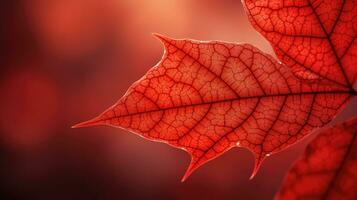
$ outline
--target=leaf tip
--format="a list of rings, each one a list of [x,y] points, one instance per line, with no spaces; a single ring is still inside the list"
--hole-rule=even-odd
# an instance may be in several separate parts
[[[181,182],[182,183],[186,181],[189,176],[188,174],[187,176],[185,172],[185,175],[182,177]]]
[[[185,182],[188,178],[188,177],[201,165],[197,164],[197,159],[191,154],[190,153],[191,157],[191,160],[189,166],[186,171],[184,175],[181,180],[181,182]]]
[[[166,43],[168,43],[171,39],[172,41],[172,39],[164,35],[157,33],[152,33],[152,35],[160,41],[165,44]]]
[[[256,157],[253,171],[249,179],[250,180],[251,180],[255,177],[259,170],[262,163],[266,156],[267,156],[269,155],[263,156],[263,157],[259,155],[260,156]]]
[[[182,183],[186,181],[187,179],[192,173],[195,169],[192,164],[191,162],[190,166],[189,166],[181,180]]]
[[[73,128],[81,128],[88,127],[92,126],[99,125],[102,120],[100,119],[102,118],[97,117],[95,118],[94,118],[90,120],[79,123],[72,126],[70,127]]]

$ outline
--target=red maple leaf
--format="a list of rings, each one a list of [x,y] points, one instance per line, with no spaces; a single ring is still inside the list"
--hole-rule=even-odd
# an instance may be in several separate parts
[[[349,88],[353,91],[353,84],[356,80],[357,68],[357,0],[256,0],[242,0],[249,18],[254,27],[266,38],[270,41],[278,57],[283,63],[292,68],[293,72],[300,77],[311,79],[321,78]]]
[[[296,162],[286,177],[281,190],[277,193],[276,198],[278,200],[284,200],[289,199],[293,200],[302,199],[334,199],[353,200],[357,199],[357,170],[357,118],[354,119],[334,127],[320,134],[310,143],[301,159]]]
[[[146,75],[131,86],[127,92],[116,104],[94,119],[74,126],[79,127],[98,125],[108,125],[125,129],[151,140],[164,142],[188,152],[191,156],[191,163],[183,178],[183,181],[198,167],[222,154],[233,147],[246,147],[255,154],[256,162],[252,177],[255,175],[262,161],[268,156],[284,149],[300,140],[315,128],[327,124],[346,103],[355,92],[344,86],[325,79],[320,79],[312,82],[298,79],[291,73],[289,69],[270,56],[247,44],[233,44],[221,42],[205,42],[189,40],[176,40],[157,35],[165,47],[165,53],[160,63],[148,71]]]

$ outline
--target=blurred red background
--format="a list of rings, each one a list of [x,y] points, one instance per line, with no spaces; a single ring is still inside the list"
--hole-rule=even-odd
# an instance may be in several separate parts
[[[125,92],[127,88],[160,60],[163,52],[162,45],[150,34],[156,32],[175,38],[190,38],[202,40],[219,40],[243,43],[250,43],[269,53],[273,54],[271,47],[250,25],[239,0],[41,0],[4,1],[1,10],[1,35],[0,130],[1,165],[0,170],[1,189],[8,199],[172,199],[272,199],[289,167],[316,133],[289,149],[266,160],[256,178],[249,180],[253,165],[253,156],[245,149],[234,149],[197,170],[185,183],[179,181],[189,163],[189,156],[182,151],[164,144],[151,142],[122,130],[106,127],[101,127],[82,129],[70,129],[71,125],[95,116],[118,100]],[[357,104],[355,99],[333,124],[355,114]]]

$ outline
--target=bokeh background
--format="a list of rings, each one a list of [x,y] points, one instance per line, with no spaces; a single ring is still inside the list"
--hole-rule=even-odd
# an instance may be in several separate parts
[[[164,47],[150,34],[156,32],[175,38],[190,38],[202,40],[218,40],[252,44],[264,51],[273,54],[272,49],[265,39],[256,32],[249,23],[239,0],[24,0],[3,0],[1,8],[0,101],[0,144],[1,156],[0,171],[1,193],[7,196],[3,199],[67,200],[76,199],[224,199],[272,199],[289,167],[316,133],[289,149],[266,160],[256,178],[249,180],[253,165],[253,156],[247,150],[236,148],[199,169],[183,184],[180,180],[189,163],[189,156],[182,151],[160,143],[151,142],[122,130],[106,127],[98,127],[82,129],[70,129],[71,125],[95,116],[114,103],[124,94],[127,88],[160,60]],[[356,114],[357,105],[356,98],[332,124]]]

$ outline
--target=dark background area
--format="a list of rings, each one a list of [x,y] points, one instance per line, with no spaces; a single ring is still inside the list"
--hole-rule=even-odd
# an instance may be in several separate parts
[[[175,38],[190,38],[204,40],[220,40],[234,42],[250,43],[273,55],[270,45],[250,26],[239,0],[38,0],[4,0],[1,4],[1,17],[0,126],[0,141],[1,159],[0,168],[1,194],[7,195],[4,199],[66,200],[77,199],[254,199],[272,199],[289,167],[316,133],[294,146],[267,159],[254,179],[249,180],[253,165],[253,157],[250,152],[244,149],[235,148],[224,155],[200,168],[184,183],[179,182],[189,163],[189,156],[182,151],[160,143],[151,142],[122,130],[106,127],[98,127],[82,129],[70,129],[71,125],[95,116],[114,103],[123,95],[128,87],[159,61],[162,55],[162,45],[150,35],[153,31]],[[332,124],[354,115],[357,105],[355,99]]]

